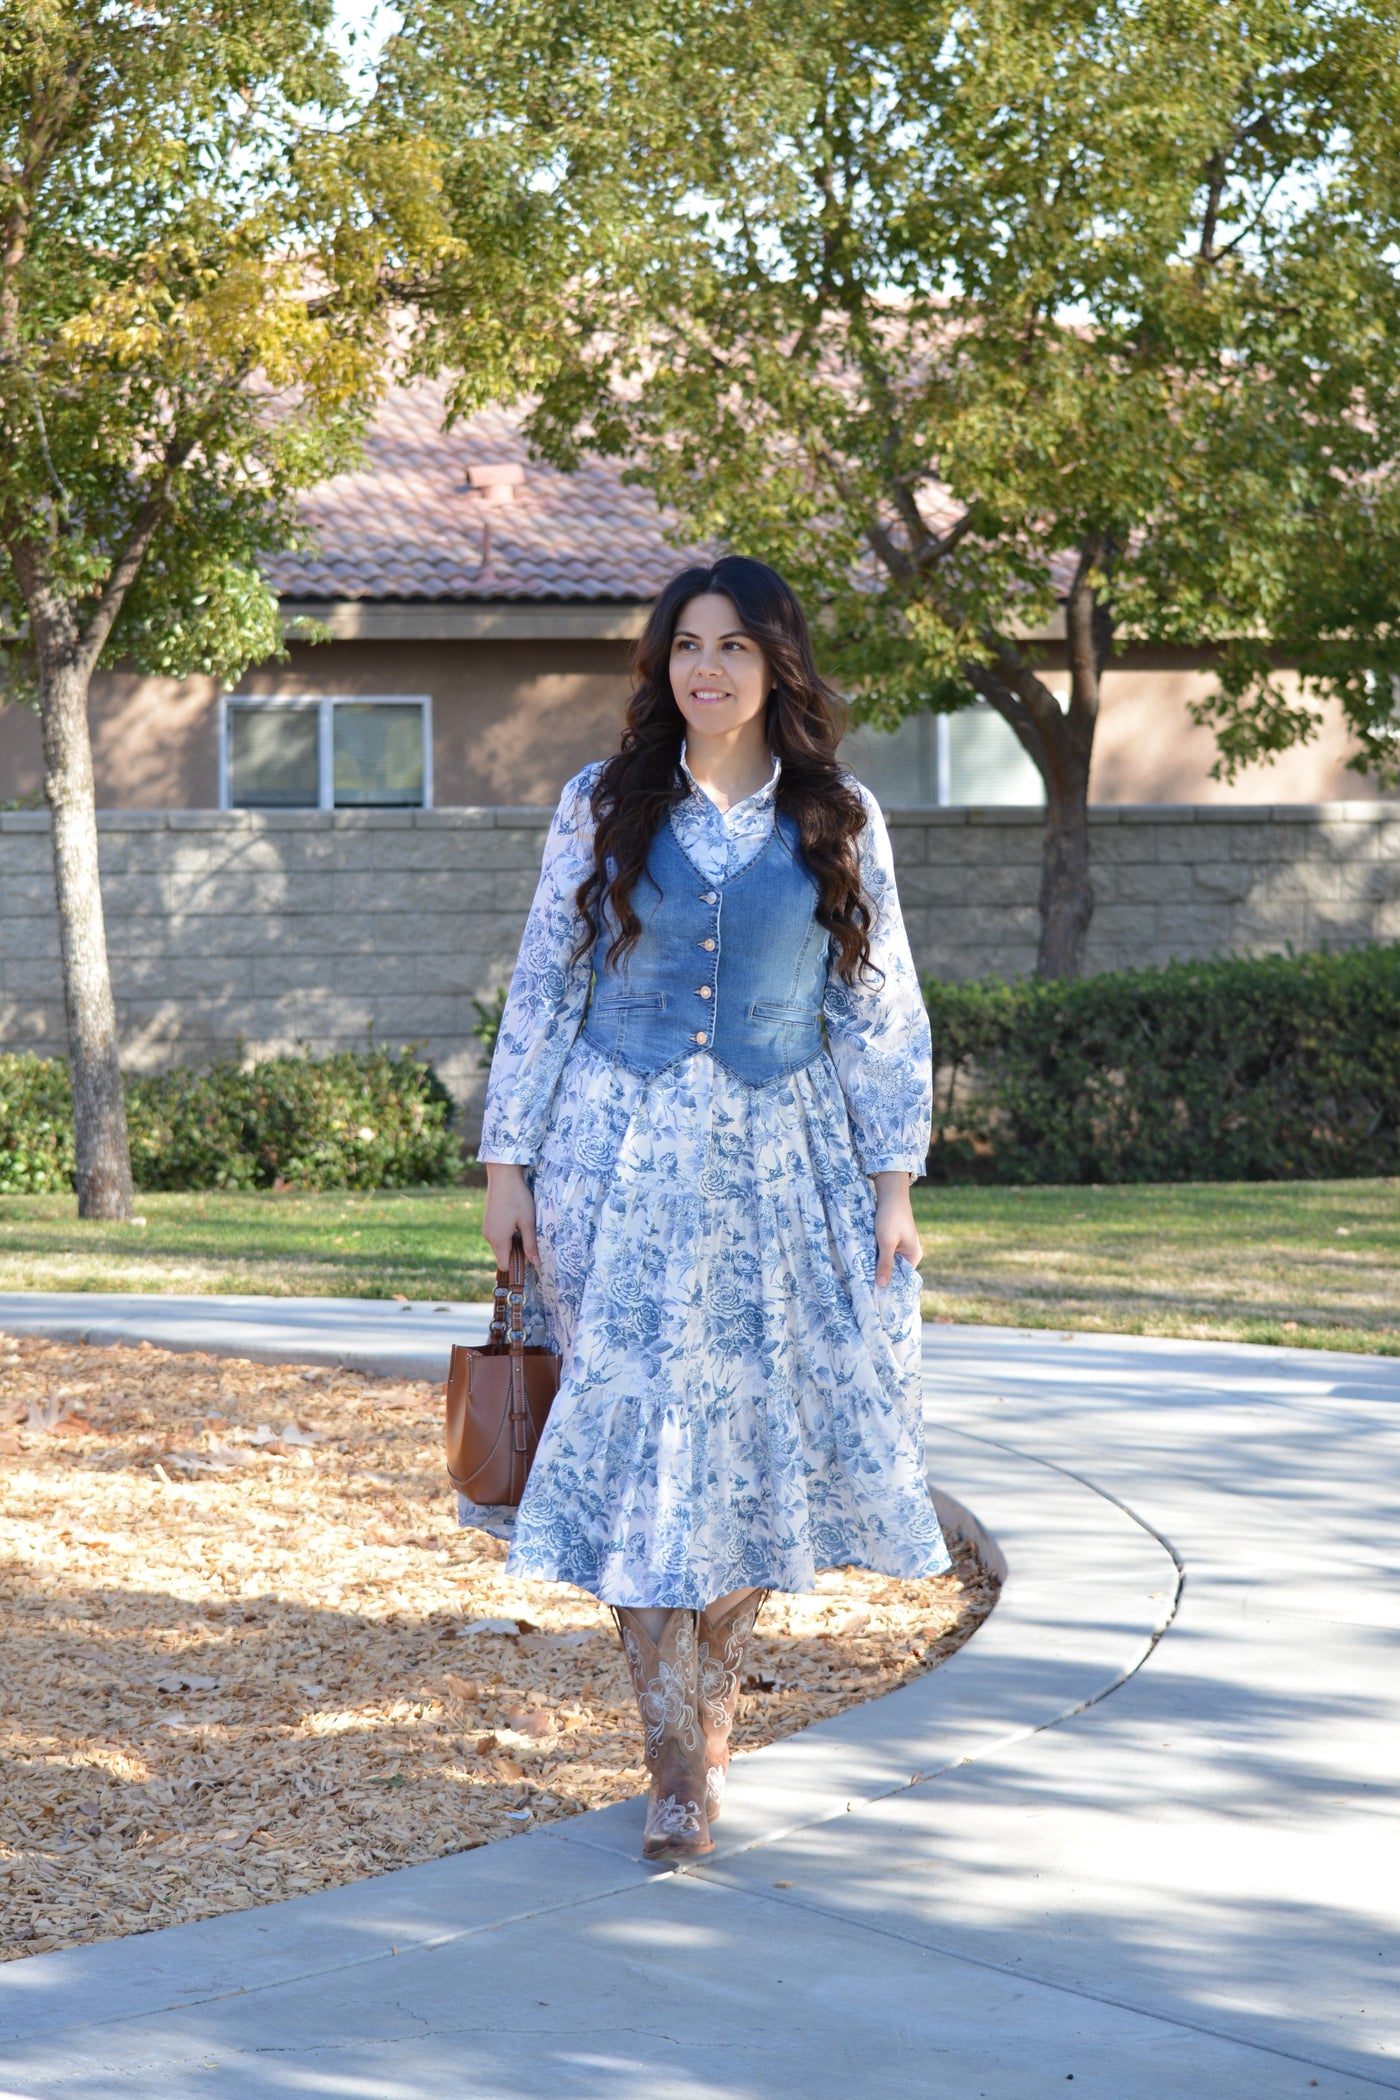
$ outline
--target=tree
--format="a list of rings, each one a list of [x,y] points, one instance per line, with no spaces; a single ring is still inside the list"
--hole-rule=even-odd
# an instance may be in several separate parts
[[[532,420],[536,442],[566,466],[587,446],[624,453],[692,537],[711,537],[774,561],[820,606],[829,659],[867,719],[889,725],[913,708],[991,703],[1035,762],[1046,790],[1039,971],[1076,975],[1092,912],[1086,798],[1105,667],[1124,637],[1188,643],[1212,654],[1218,686],[1197,712],[1216,729],[1223,772],[1314,734],[1327,696],[1341,700],[1363,765],[1391,778],[1400,568],[1400,291],[1394,258],[1400,154],[1400,7],[1343,0],[983,0],[971,7],[913,1],[667,0],[665,7],[582,0],[567,9],[519,2],[509,19],[550,99],[517,115],[552,151],[551,196],[580,235],[567,342]],[[1070,698],[1061,706],[1025,638],[1063,612]],[[589,251],[590,216],[614,230]]]
[[[121,659],[170,676],[198,670],[233,681],[250,662],[282,651],[277,605],[259,573],[263,555],[297,541],[297,493],[349,463],[388,368],[420,347],[407,310],[445,274],[456,288],[463,391],[491,395],[534,369],[502,295],[524,281],[518,258],[491,252],[510,224],[484,147],[480,188],[487,210],[473,244],[445,224],[437,153],[336,54],[328,0],[241,0],[212,11],[110,0],[0,0],[0,629],[8,699],[29,697],[41,712],[73,1090],[80,1216],[129,1217],[131,1181],[101,897],[87,698],[94,669]]]

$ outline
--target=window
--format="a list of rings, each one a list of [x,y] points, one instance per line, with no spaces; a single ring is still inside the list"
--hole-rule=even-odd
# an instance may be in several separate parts
[[[262,808],[319,806],[319,726],[316,706],[251,706],[234,704],[228,708],[227,738],[230,791],[224,805]]]
[[[940,719],[925,710],[909,717],[893,732],[882,732],[862,725],[853,729],[843,743],[841,755],[883,808],[926,808],[940,805],[938,753]]]
[[[1043,782],[1036,766],[1002,716],[986,703],[979,703],[945,718],[948,755],[946,777],[948,782],[947,803],[954,806],[1042,805],[1045,799]]]
[[[222,703],[220,806],[226,808],[431,807],[431,703],[428,696],[372,696],[334,697],[230,697]]]
[[[946,806],[1040,806],[1045,794],[1039,773],[1007,723],[987,704],[978,702],[949,716],[923,712],[910,716],[892,733],[861,727],[854,729],[843,743],[842,756],[884,808],[922,808]]]

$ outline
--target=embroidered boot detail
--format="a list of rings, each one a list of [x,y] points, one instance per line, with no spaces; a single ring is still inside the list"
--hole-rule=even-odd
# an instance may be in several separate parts
[[[613,1608],[643,1724],[645,1760],[651,1779],[642,1857],[653,1860],[695,1857],[713,1850],[706,1814],[705,1736],[699,1721],[698,1659],[695,1611],[671,1610],[656,1642],[649,1638],[632,1609]]]
[[[729,1742],[741,1688],[744,1653],[758,1615],[770,1592],[754,1588],[717,1614],[711,1606],[699,1614],[697,1633],[698,1661],[698,1716],[705,1740],[705,1794],[707,1822],[719,1819],[730,1757]]]

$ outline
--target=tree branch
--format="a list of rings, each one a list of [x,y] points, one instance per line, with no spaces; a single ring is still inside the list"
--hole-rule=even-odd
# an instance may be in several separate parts
[[[970,507],[943,535],[929,535],[916,560],[916,566],[923,571],[930,568],[945,559],[971,530],[973,523],[973,513]]]
[[[1269,184],[1252,217],[1236,236],[1226,243],[1212,259],[1218,261],[1230,255],[1260,223],[1271,199],[1284,178],[1282,170]]]
[[[1110,535],[1098,532],[1084,535],[1074,576],[1066,602],[1066,639],[1071,682],[1067,723],[1071,750],[1087,769],[1090,760],[1100,703],[1101,674],[1112,643],[1114,624],[1112,612],[1092,580],[1095,572],[1110,569],[1114,550]]]
[[[139,512],[125,543],[113,566],[96,608],[81,634],[78,655],[90,676],[109,637],[127,594],[137,576],[154,537],[170,511],[176,467],[165,476],[160,495],[150,500]]]
[[[227,376],[213,394],[204,413],[184,436],[173,436],[163,455],[163,471],[158,491],[139,510],[126,541],[113,566],[97,606],[82,635],[80,650],[91,672],[106,643],[126,595],[138,575],[153,538],[169,514],[178,476],[215,424],[225,399],[243,386],[252,371],[253,359],[250,352]]]
[[[27,250],[28,228],[38,186],[62,140],[89,61],[67,66],[56,90],[52,78],[30,98],[30,127],[21,137],[22,149],[18,168],[7,164],[4,174],[15,190],[15,199],[0,231],[0,347],[18,344],[19,302],[14,280]]]
[[[1215,260],[1214,242],[1227,171],[1226,153],[1220,148],[1207,163],[1209,184],[1197,259],[1209,263]]]

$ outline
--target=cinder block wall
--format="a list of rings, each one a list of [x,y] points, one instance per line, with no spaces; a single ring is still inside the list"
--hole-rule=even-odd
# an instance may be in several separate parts
[[[484,1080],[472,1001],[506,982],[534,884],[550,812],[535,807],[317,813],[109,812],[99,818],[108,939],[126,1061],[133,1070],[286,1047],[421,1043],[461,1103],[469,1135],[478,1125]],[[1344,946],[1400,937],[1400,804],[1362,802],[1307,806],[1105,808],[1092,814],[1096,908],[1087,959],[1091,970],[1219,953]],[[1040,833],[1037,810],[893,812],[890,821],[909,930],[920,969],[956,977],[1026,974],[1035,962]],[[61,1053],[64,1031],[46,813],[0,813],[0,1047]]]

